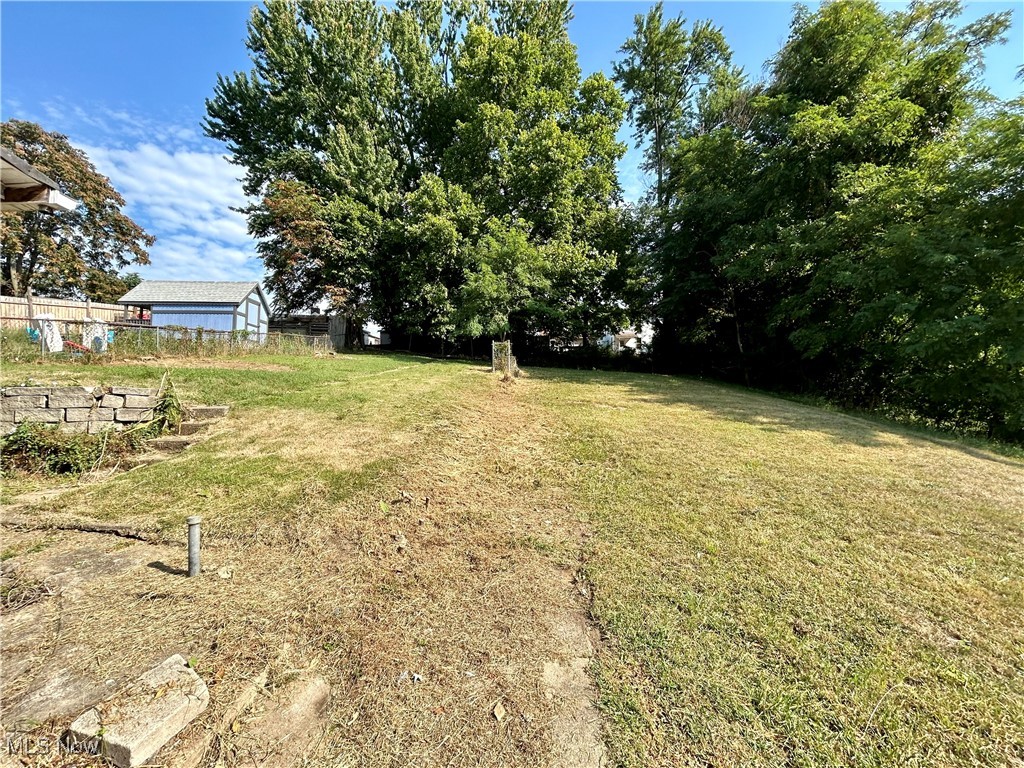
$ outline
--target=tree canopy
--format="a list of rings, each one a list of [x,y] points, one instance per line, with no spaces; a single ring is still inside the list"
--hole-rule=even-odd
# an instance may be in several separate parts
[[[701,107],[723,78],[729,77],[731,53],[721,30],[705,20],[697,22],[687,31],[682,15],[665,22],[663,2],[658,2],[644,15],[636,15],[634,35],[625,42],[621,50],[626,57],[614,66],[615,76],[628,96],[629,114],[634,126],[638,146],[645,146],[645,168],[655,174],[655,203],[661,208],[665,203],[668,152],[679,136],[693,131],[701,117]]]
[[[1020,303],[1024,269],[1020,206],[1021,103],[998,104],[977,84],[984,48],[999,40],[1009,21],[1003,14],[958,27],[956,3],[913,4],[907,11],[885,12],[865,0],[826,4],[816,11],[798,11],[788,40],[773,61],[769,80],[756,92],[723,89],[722,100],[743,101],[742,120],[727,120],[711,131],[679,131],[670,155],[664,228],[655,257],[662,293],[659,311],[666,325],[661,344],[667,358],[697,362],[680,366],[722,376],[739,376],[762,386],[823,392],[855,406],[880,407],[950,425],[984,424],[994,434],[1020,434],[1024,426],[1024,330]]]
[[[2,246],[3,250],[0,289],[5,295],[22,295],[30,288],[39,294],[62,298],[89,298],[100,301],[113,301],[125,293],[130,286],[120,272],[131,264],[149,264],[148,249],[156,240],[122,212],[125,202],[106,177],[99,173],[82,151],[72,146],[65,135],[45,131],[37,124],[19,120],[10,120],[0,125],[0,142],[57,182],[63,193],[81,203],[74,211],[54,212],[3,213]]]
[[[214,97],[208,101],[207,133],[227,143],[234,161],[246,169],[245,190],[257,201],[247,210],[279,309],[296,309],[329,299],[338,310],[373,316],[394,334],[446,340],[510,332],[594,336],[615,326],[618,305],[603,284],[618,256],[608,230],[616,226],[620,198],[615,165],[626,149],[615,138],[626,108],[617,88],[600,73],[583,78],[566,28],[571,17],[567,2],[445,0],[383,7],[370,2],[336,3],[274,0],[252,12],[248,39],[254,70],[219,78]]]

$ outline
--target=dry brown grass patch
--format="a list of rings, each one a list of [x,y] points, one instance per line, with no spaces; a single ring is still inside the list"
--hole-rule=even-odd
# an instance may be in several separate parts
[[[372,766],[423,764],[462,766],[549,765],[564,747],[566,714],[579,704],[553,695],[543,674],[553,661],[569,669],[588,641],[579,637],[584,605],[573,583],[580,524],[568,510],[567,492],[558,481],[558,465],[544,452],[544,423],[516,395],[483,376],[470,396],[410,418],[409,428],[390,432],[362,422],[328,431],[307,411],[251,411],[233,434],[221,434],[208,445],[216,461],[273,454],[290,466],[306,463],[344,470],[402,451],[408,460],[389,474],[384,485],[364,488],[340,504],[328,483],[310,476],[285,516],[263,518],[248,538],[213,538],[203,550],[206,573],[198,579],[183,578],[184,547],[150,546],[152,561],[89,583],[74,600],[59,603],[61,663],[77,674],[100,680],[142,668],[159,655],[182,652],[211,686],[212,704],[203,722],[215,722],[246,681],[271,664],[272,676],[288,673],[274,664],[281,647],[293,647],[292,668],[315,663],[332,685],[330,728],[322,750],[322,762]],[[13,680],[8,692],[25,691],[29,682]],[[183,487],[167,490],[175,498],[189,491]],[[89,505],[79,499],[75,510],[83,514]],[[499,702],[505,713],[499,721],[493,711]]]

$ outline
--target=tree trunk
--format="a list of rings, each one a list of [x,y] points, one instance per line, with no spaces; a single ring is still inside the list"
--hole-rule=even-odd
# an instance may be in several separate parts
[[[750,388],[750,381],[749,370],[745,356],[745,351],[742,340],[740,323],[738,317],[738,309],[734,292],[730,284],[729,289],[730,302],[732,306],[732,314],[734,322],[735,334],[741,368],[743,373],[744,381],[746,386]]]

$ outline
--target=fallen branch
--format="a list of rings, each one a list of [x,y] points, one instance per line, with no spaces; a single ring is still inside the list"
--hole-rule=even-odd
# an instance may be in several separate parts
[[[167,543],[167,538],[151,531],[110,524],[91,522],[63,522],[31,519],[22,517],[5,515],[0,521],[0,525],[19,530],[55,530],[72,531],[110,535],[131,539],[153,544],[160,544]]]

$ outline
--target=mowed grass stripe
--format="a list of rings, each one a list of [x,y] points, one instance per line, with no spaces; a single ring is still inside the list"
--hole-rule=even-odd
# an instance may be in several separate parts
[[[574,468],[575,488],[596,532],[584,558],[594,589],[593,617],[607,637],[597,671],[614,756],[622,765],[1010,765],[1024,754],[1024,523],[1024,463],[922,439],[901,430],[764,396],[689,381],[648,376],[536,371],[527,386],[566,426],[559,448]]]

